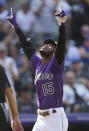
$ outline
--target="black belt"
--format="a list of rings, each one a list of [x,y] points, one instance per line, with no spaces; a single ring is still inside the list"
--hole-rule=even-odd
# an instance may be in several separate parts
[[[43,112],[39,111],[38,114],[42,116],[49,116],[50,114],[50,112],[48,111]],[[57,112],[54,108],[52,111],[52,113],[56,113]]]

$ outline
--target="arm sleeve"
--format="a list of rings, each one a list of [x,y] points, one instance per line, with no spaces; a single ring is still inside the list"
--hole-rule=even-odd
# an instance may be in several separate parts
[[[1,74],[0,72],[1,76],[1,77],[4,82],[5,89],[8,88],[12,87],[11,86],[8,79],[4,68],[2,66],[1,70]]]
[[[57,60],[59,64],[62,64],[63,60],[64,62],[65,50],[65,46],[66,42],[65,38],[66,40],[65,35],[65,25],[61,25],[59,29],[59,33],[60,31],[58,39],[58,43],[55,54]]]
[[[18,28],[16,31],[17,34],[19,38],[21,46],[23,49],[29,60],[33,54],[35,50],[33,49],[32,48],[32,43],[29,41],[27,41],[25,36],[21,30],[21,29]]]

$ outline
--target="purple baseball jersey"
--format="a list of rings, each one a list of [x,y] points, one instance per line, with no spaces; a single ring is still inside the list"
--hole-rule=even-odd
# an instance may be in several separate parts
[[[41,64],[41,60],[35,53],[31,58],[31,64],[35,71],[35,85],[37,94],[38,108],[41,109],[48,109],[53,108],[62,107],[62,103],[63,91],[63,86],[64,70],[64,60],[63,63],[60,65],[59,65],[54,54],[53,58],[49,62],[43,65]]]

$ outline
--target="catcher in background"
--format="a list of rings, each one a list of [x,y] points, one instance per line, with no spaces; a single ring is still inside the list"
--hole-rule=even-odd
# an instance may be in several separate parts
[[[37,109],[38,116],[37,120],[33,128],[33,131],[67,131],[68,125],[68,121],[66,115],[64,111],[62,102],[63,94],[63,88],[64,70],[64,65],[65,47],[65,43],[66,45],[65,38],[65,23],[67,19],[67,17],[63,9],[61,9],[60,13],[56,12],[55,15],[57,20],[60,27],[60,33],[58,38],[58,42],[57,46],[56,43],[51,39],[49,39],[45,40],[41,48],[40,47],[40,52],[42,59],[38,57],[34,49],[32,49],[32,45],[30,41],[28,41],[19,27],[16,21],[15,16],[15,15],[12,9],[11,10],[11,15],[7,17],[8,21],[11,23],[15,30],[19,38],[20,42],[21,45],[28,58],[31,62],[31,64],[35,71],[35,86],[37,94],[38,110]]]

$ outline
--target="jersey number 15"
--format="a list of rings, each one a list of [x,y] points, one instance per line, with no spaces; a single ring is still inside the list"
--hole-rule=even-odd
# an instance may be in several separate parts
[[[47,96],[48,93],[50,95],[54,93],[54,91],[53,82],[49,82],[49,83],[42,84],[42,88],[43,90],[44,96]]]

